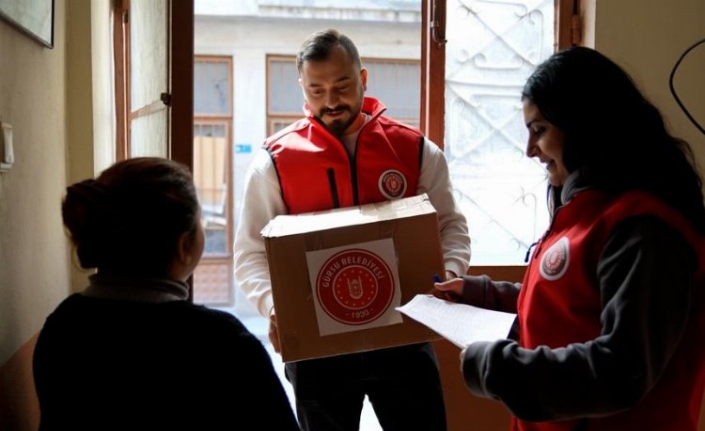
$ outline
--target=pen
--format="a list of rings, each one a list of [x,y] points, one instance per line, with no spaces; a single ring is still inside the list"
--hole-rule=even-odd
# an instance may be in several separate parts
[[[444,291],[445,292],[441,292],[440,291],[442,298],[448,301],[455,302],[452,294],[453,293]],[[433,277],[433,281],[436,283],[440,283],[443,281],[439,275],[434,273]]]

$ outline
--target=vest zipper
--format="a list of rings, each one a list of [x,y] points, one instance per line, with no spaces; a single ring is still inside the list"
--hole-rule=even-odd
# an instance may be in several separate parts
[[[538,241],[536,241],[529,245],[529,246],[526,253],[524,261],[526,263],[528,263],[531,255],[531,251],[538,243]]]
[[[333,168],[327,168],[327,174],[332,198],[333,208],[340,208],[340,204],[335,175],[335,172]]]
[[[354,205],[360,205],[359,193],[357,175],[357,163],[356,163],[359,144],[360,138],[361,133],[362,135],[363,130],[369,123],[362,125],[360,130],[356,139],[353,156],[349,157],[352,183]]]

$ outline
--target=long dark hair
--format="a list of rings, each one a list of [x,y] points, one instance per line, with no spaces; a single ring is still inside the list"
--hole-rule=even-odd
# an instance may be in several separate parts
[[[168,159],[148,157],[128,159],[117,163],[108,168],[96,179],[88,179],[69,186],[62,203],[62,216],[64,224],[76,249],[80,264],[84,268],[98,268],[99,272],[115,274],[163,277],[176,255],[178,239],[184,232],[196,232],[199,214],[199,204],[191,174],[186,167]]]
[[[546,120],[563,131],[565,137],[563,155],[563,162],[569,172],[580,171],[581,178],[589,185],[614,193],[632,189],[640,189],[650,192],[679,210],[699,232],[705,233],[705,207],[703,203],[702,180],[698,172],[690,146],[684,141],[670,134],[658,109],[645,98],[627,72],[610,59],[595,50],[584,47],[572,47],[554,54],[537,67],[524,86],[522,97],[535,104]]]

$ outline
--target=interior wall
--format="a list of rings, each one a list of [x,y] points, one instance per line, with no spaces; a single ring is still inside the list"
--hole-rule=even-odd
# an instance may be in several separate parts
[[[67,176],[67,57],[65,30],[66,0],[55,0],[54,23],[54,47],[50,49],[36,42],[4,21],[0,21],[0,120],[13,126],[15,162],[9,172],[0,173],[0,430],[36,430],[37,419],[35,398],[31,376],[31,357],[34,337],[49,313],[68,292],[70,259],[60,217],[59,205]]]
[[[13,126],[15,162],[10,171],[0,174],[0,362],[2,364],[33,336],[41,326],[46,316],[67,293],[69,274],[69,254],[63,231],[59,209],[60,201],[67,179],[67,105],[65,30],[65,0],[55,0],[54,48],[50,49],[39,44],[0,19],[0,118]]]
[[[701,170],[705,168],[705,136],[688,119],[676,102],[669,89],[669,76],[677,60],[686,49],[699,40],[705,38],[705,0],[674,0],[667,2],[660,0],[596,0],[594,19],[594,47],[623,65],[631,74],[653,103],[661,109],[673,133],[690,142],[696,154]],[[678,69],[674,81],[677,94],[700,125],[705,128],[705,43],[689,53]]]
[[[71,291],[84,287],[86,274],[77,270],[61,223],[60,203],[67,184],[93,175],[113,161],[114,123],[110,61],[111,51],[110,2],[92,2],[88,0],[54,0],[54,47],[50,49],[38,44],[3,21],[0,21],[0,57],[4,64],[0,71],[0,119],[13,124],[16,162],[10,171],[0,175],[0,430],[37,430],[39,415],[31,369],[31,362],[36,336],[46,317]],[[93,68],[102,79],[93,79]],[[92,19],[100,24],[91,26]]]

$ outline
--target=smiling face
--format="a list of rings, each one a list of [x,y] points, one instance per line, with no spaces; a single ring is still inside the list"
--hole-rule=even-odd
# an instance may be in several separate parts
[[[359,123],[356,123],[361,111],[367,79],[367,71],[355,64],[342,46],[338,44],[332,48],[330,54],[327,59],[320,61],[306,61],[302,64],[299,80],[307,106],[315,118],[321,121],[330,132],[336,136],[340,136],[355,131],[355,126],[359,127]]]
[[[551,185],[559,187],[564,185],[569,173],[564,164],[562,159],[564,146],[564,133],[558,128],[545,119],[536,105],[526,98],[523,102],[523,111],[525,123],[528,129],[529,135],[526,151],[528,157],[537,157],[541,163],[545,164],[548,176],[548,180]]]

